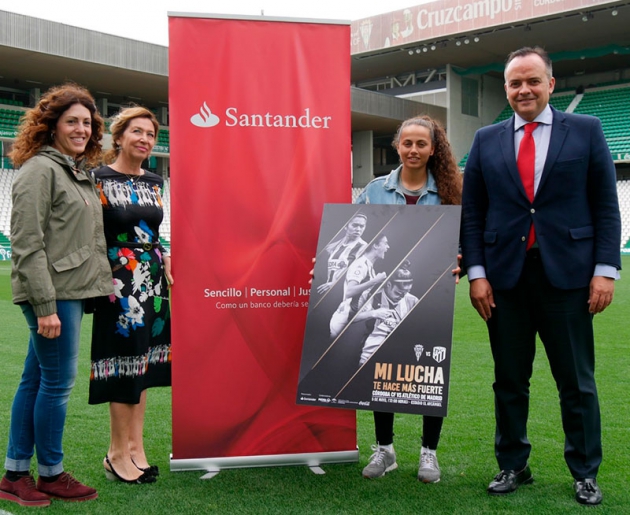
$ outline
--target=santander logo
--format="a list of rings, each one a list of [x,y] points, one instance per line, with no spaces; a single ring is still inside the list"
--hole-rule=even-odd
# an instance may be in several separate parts
[[[227,107],[224,113],[223,124],[227,127],[252,127],[310,129],[331,129],[332,116],[313,115],[310,108],[305,108],[300,112],[296,114],[277,114],[269,112],[259,113],[245,113],[239,112],[237,107]],[[195,114],[190,118],[190,122],[197,127],[204,128],[210,128],[218,125],[223,121],[220,117],[212,112],[205,101],[199,109],[199,112]]]
[[[218,124],[220,120],[218,116],[212,113],[206,102],[204,102],[198,113],[192,116],[190,120],[193,125],[204,128],[212,127]]]

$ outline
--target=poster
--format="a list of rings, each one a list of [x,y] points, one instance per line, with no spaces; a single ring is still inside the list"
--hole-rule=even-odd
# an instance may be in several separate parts
[[[172,289],[173,364],[173,470],[180,470],[357,461],[355,414],[316,406],[297,406],[295,400],[301,348],[308,303],[308,282],[324,202],[350,202],[350,90],[349,25],[262,17],[224,17],[170,13],[169,77],[171,148],[172,261],[175,284]]]
[[[457,265],[460,213],[460,206],[326,205],[322,221],[302,354],[297,397],[298,404],[443,416],[447,415],[454,305],[455,281],[452,271]]]

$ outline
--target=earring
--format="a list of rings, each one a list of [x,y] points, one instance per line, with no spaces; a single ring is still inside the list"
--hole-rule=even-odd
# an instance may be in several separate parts
[[[51,131],[51,141],[54,141],[55,137],[55,132],[53,131]]]

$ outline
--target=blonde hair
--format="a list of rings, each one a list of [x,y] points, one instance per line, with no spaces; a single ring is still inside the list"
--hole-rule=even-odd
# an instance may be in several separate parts
[[[121,137],[133,119],[140,118],[145,118],[150,120],[154,127],[156,140],[159,129],[159,123],[155,115],[151,111],[144,107],[140,106],[132,106],[122,109],[119,113],[113,117],[109,130],[112,136],[112,148],[105,153],[104,158],[105,163],[110,164],[114,162],[122,149],[114,142]]]

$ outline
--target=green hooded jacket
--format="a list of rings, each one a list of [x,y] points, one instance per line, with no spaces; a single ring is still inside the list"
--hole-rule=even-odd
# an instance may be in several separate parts
[[[14,303],[30,302],[38,318],[56,313],[56,300],[78,300],[113,294],[112,277],[106,254],[102,210],[99,196],[92,180],[86,172],[73,166],[72,160],[52,147],[46,145],[36,155],[25,162],[17,174],[12,187],[11,239],[12,251],[12,287]]]

